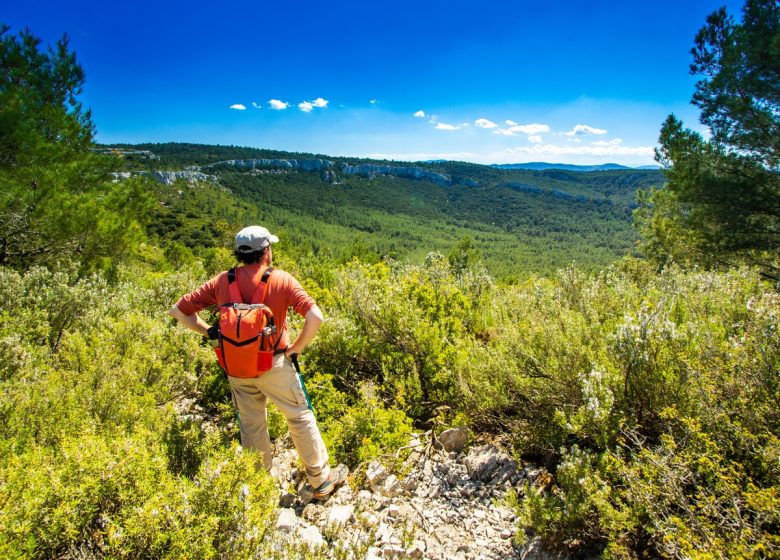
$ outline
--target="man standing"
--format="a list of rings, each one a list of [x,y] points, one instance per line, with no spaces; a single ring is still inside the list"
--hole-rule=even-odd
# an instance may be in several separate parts
[[[291,362],[291,356],[301,353],[313,339],[323,320],[321,310],[293,276],[283,270],[274,270],[266,280],[267,284],[263,303],[271,309],[278,331],[273,341],[275,350],[272,368],[256,377],[246,378],[228,376],[233,402],[239,413],[240,436],[242,447],[259,450],[262,454],[265,468],[270,470],[272,463],[271,443],[267,425],[266,406],[267,399],[274,403],[286,418],[292,438],[314,493],[314,499],[324,499],[347,478],[347,468],[342,464],[332,470],[328,463],[328,454],[298,375]],[[241,230],[235,237],[235,256],[243,265],[235,269],[235,279],[244,303],[250,303],[256,288],[271,265],[273,256],[271,244],[279,240],[264,227],[250,226]],[[228,272],[223,272],[179,300],[170,311],[171,315],[188,328],[204,336],[208,336],[209,326],[196,314],[204,308],[231,302],[229,286]],[[296,340],[289,345],[287,323],[287,311],[289,307],[304,317],[304,325]]]

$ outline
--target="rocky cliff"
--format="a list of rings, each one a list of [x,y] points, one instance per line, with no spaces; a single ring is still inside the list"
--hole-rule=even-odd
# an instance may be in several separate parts
[[[190,169],[181,171],[156,171],[148,172],[144,171],[132,172],[120,172],[112,174],[116,181],[124,180],[134,176],[147,176],[162,184],[170,185],[179,180],[183,180],[192,185],[204,182],[218,183],[218,178],[214,175],[205,174],[197,170]]]
[[[425,180],[445,186],[453,185],[451,178],[443,174],[429,171],[417,167],[370,164],[351,165],[346,163],[336,164],[330,160],[314,159],[289,160],[283,159],[247,159],[245,160],[226,160],[203,166],[202,169],[217,169],[227,167],[233,167],[241,169],[279,169],[309,172],[337,171],[343,175],[352,176],[360,176],[372,179],[378,176],[388,176],[418,180]]]
[[[136,172],[137,175],[147,175],[159,182],[168,185],[182,178],[191,184],[204,181],[217,182],[217,176],[201,172],[205,170],[216,172],[222,169],[231,168],[242,170],[267,170],[319,172],[324,181],[333,183],[338,181],[338,174],[349,176],[359,176],[373,179],[379,176],[384,176],[432,182],[444,186],[453,186],[453,180],[447,175],[411,166],[397,166],[373,164],[352,165],[347,163],[335,163],[329,160],[317,159],[243,159],[239,160],[226,160],[182,171],[168,171]],[[468,186],[476,187],[478,183],[470,178],[459,182]],[[128,178],[131,173],[117,173],[113,175],[119,180]]]

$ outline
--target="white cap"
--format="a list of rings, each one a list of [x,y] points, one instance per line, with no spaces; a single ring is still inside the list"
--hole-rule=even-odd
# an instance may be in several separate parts
[[[275,243],[279,241],[278,237],[270,233],[266,228],[259,226],[248,226],[237,233],[235,240],[235,250],[242,253],[249,253],[261,250],[270,245],[270,243]]]

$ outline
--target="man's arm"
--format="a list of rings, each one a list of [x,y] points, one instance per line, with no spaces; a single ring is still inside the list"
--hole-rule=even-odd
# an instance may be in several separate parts
[[[210,326],[196,313],[191,315],[185,315],[178,307],[178,305],[174,305],[169,314],[189,329],[203,336],[207,336],[207,332]]]
[[[304,317],[304,325],[299,335],[293,343],[289,345],[285,353],[288,358],[293,354],[300,354],[305,348],[314,338],[323,320],[323,316],[319,307],[316,304],[311,307]]]

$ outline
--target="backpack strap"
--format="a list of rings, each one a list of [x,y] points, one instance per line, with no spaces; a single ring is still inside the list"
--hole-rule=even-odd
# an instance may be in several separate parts
[[[236,303],[241,303],[242,299],[236,278],[235,268],[231,268],[227,274],[229,294],[230,301]]]
[[[232,303],[243,303],[243,299],[236,278],[236,268],[231,268],[227,273],[229,296]],[[264,272],[259,283],[256,287],[251,300],[251,303],[264,303],[268,279],[274,270],[272,267],[268,267]]]
[[[251,303],[264,303],[265,298],[267,290],[267,283],[269,278],[271,274],[274,270],[272,267],[268,267],[264,272],[261,278],[260,283],[256,286],[254,294],[253,294]]]
[[[267,284],[269,279],[271,275],[274,271],[274,267],[268,267],[264,272],[261,278],[261,281],[257,289],[263,286],[263,291],[259,303],[264,303],[265,298],[267,291]],[[278,332],[277,337],[275,343],[273,347],[274,355],[280,354],[278,347],[280,342],[282,338],[282,332]],[[274,326],[274,319],[272,315],[270,319],[270,324]],[[282,350],[283,352],[286,348]]]

